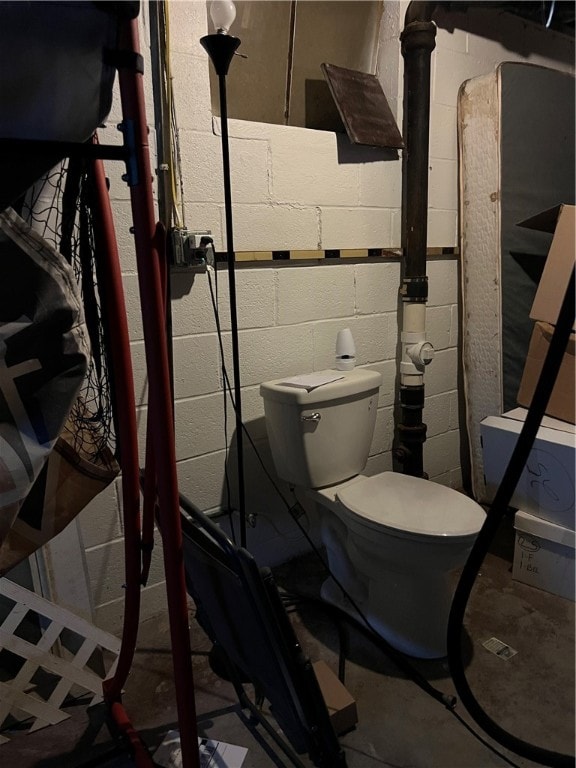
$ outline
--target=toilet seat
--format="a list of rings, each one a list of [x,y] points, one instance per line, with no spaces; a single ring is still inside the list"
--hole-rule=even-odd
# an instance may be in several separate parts
[[[485,513],[477,503],[463,494],[434,482],[394,472],[384,472],[377,475],[365,478],[338,490],[335,496],[357,522],[375,530],[388,529],[392,535],[419,538],[454,538],[475,536],[485,521]]]

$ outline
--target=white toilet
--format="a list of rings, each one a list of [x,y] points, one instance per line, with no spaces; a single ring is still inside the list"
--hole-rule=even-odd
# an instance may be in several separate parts
[[[485,513],[477,503],[457,491],[426,480],[392,472],[367,477],[360,474],[366,465],[373,436],[381,377],[379,373],[365,369],[320,372],[341,378],[310,390],[276,380],[261,384],[260,393],[264,400],[265,417],[272,455],[278,476],[303,491],[316,502],[321,516],[321,530],[330,568],[376,631],[401,652],[421,658],[438,658],[446,655],[446,634],[449,611],[455,585],[453,571],[463,565],[485,518]],[[329,578],[322,587],[323,598],[355,612],[333,579]]]

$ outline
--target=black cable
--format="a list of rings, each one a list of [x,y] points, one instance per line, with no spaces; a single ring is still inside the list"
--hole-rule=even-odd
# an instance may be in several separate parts
[[[517,763],[515,763],[503,754],[487,741],[479,734],[459,715],[454,708],[451,713],[469,732],[472,735],[481,743],[491,751],[497,755],[509,765],[515,768],[520,768]]]
[[[237,544],[236,539],[231,501],[231,496],[230,483],[228,469],[228,436],[227,423],[228,413],[227,402],[229,393],[234,408],[234,401],[227,380],[224,351],[221,330],[218,305],[218,281],[216,268],[214,268],[215,280],[215,291],[212,282],[210,268],[207,268],[208,282],[213,310],[217,332],[223,380],[224,437],[225,443],[225,457],[224,472],[226,492],[227,510],[233,544]]]
[[[474,696],[467,682],[462,655],[461,635],[467,603],[478,573],[499,526],[508,509],[513,494],[528,459],[558,373],[572,330],[575,314],[575,277],[573,268],[557,322],[528,413],[502,480],[483,525],[465,565],[455,593],[449,618],[447,640],[450,671],[458,693],[467,710],[487,734],[504,746],[519,755],[554,768],[567,768],[574,766],[574,757],[538,747],[513,736],[494,721],[483,709]]]
[[[208,280],[213,310],[217,332],[223,377],[228,388],[228,394],[234,410],[236,407],[234,397],[230,383],[227,375],[225,361],[225,356],[222,339],[222,333],[219,315],[218,300],[218,280],[216,267],[213,268],[215,279],[215,292],[212,284],[211,273],[212,269],[208,266],[207,270]],[[226,386],[224,390],[226,393]]]

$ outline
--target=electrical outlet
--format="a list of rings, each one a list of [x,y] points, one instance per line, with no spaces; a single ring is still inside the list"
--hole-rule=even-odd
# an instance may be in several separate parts
[[[208,230],[200,231],[189,231],[187,241],[187,254],[188,262],[191,266],[200,265],[204,267],[209,263],[209,252],[213,253],[211,246],[212,244],[211,232]]]
[[[196,268],[200,267],[205,268],[207,261],[208,252],[212,241],[210,230],[194,231],[183,228],[173,228],[171,232],[172,258],[171,263],[173,267],[183,269]]]
[[[205,239],[212,241],[211,234],[211,230],[202,230],[198,231],[192,230],[194,231],[188,231],[188,237],[190,248],[195,249],[205,247],[206,243],[202,244],[202,240]]]

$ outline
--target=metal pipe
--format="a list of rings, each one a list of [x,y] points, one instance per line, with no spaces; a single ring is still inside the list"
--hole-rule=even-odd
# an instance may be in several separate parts
[[[170,116],[166,91],[167,87],[164,66],[166,58],[166,39],[165,10],[163,0],[153,0],[149,3],[150,25],[151,66],[156,142],[157,166],[156,170],[158,190],[158,212],[159,220],[165,227],[168,232],[172,225],[172,211],[174,202],[172,196],[172,190],[170,182],[170,165],[172,161],[170,127]]]
[[[401,33],[401,49],[404,60],[404,138],[406,145],[404,172],[405,196],[403,211],[405,277],[419,277],[426,275],[426,254],[427,230],[429,139],[430,105],[430,65],[431,53],[435,46],[436,27],[432,21],[410,21]],[[415,3],[420,6],[435,6],[435,3]]]
[[[402,359],[400,367],[400,389],[401,421],[398,427],[399,444],[394,451],[395,458],[402,464],[404,473],[425,478],[423,463],[423,447],[426,437],[426,426],[422,421],[424,402],[424,368],[432,359],[433,351],[425,336],[425,308],[428,292],[426,269],[429,143],[430,99],[430,62],[435,43],[436,27],[431,20],[436,4],[432,2],[411,2],[405,16],[405,26],[400,37],[402,54],[404,58],[404,139],[407,148],[404,156],[402,216],[403,273],[400,292],[403,310],[402,336]]]
[[[165,71],[167,58],[166,40],[167,34],[167,17],[166,0],[149,0],[151,61],[157,164],[156,170],[158,189],[158,209],[159,221],[165,229],[166,233],[170,233],[173,223],[175,202],[173,195],[171,166],[173,161],[171,129],[171,117],[167,89],[172,86],[167,82],[170,73]],[[171,282],[167,277],[165,285],[165,323],[169,363],[170,387],[174,402],[174,361]],[[164,249],[165,271],[169,274],[166,249]]]
[[[115,391],[118,438],[120,446],[120,460],[122,471],[122,486],[126,591],[121,649],[114,675],[103,682],[103,695],[118,729],[131,745],[137,768],[152,768],[153,761],[134,728],[122,703],[122,690],[126,682],[133,660],[137,639],[140,611],[140,538],[139,473],[136,413],[127,319],[113,218],[102,160],[97,158],[93,164],[95,184],[95,230],[96,246],[103,275],[103,305],[109,326],[115,330],[110,335],[113,386]]]
[[[103,162],[98,159],[93,164],[96,203],[95,218],[95,240],[104,278],[103,292],[104,306],[108,324],[113,331],[110,335],[112,374],[122,477],[122,493],[124,524],[125,571],[126,587],[123,638],[119,659],[114,676],[105,681],[104,689],[107,700],[119,700],[132,663],[138,632],[140,605],[141,540],[139,470],[136,413],[128,328],[121,273],[112,212],[107,188]]]

